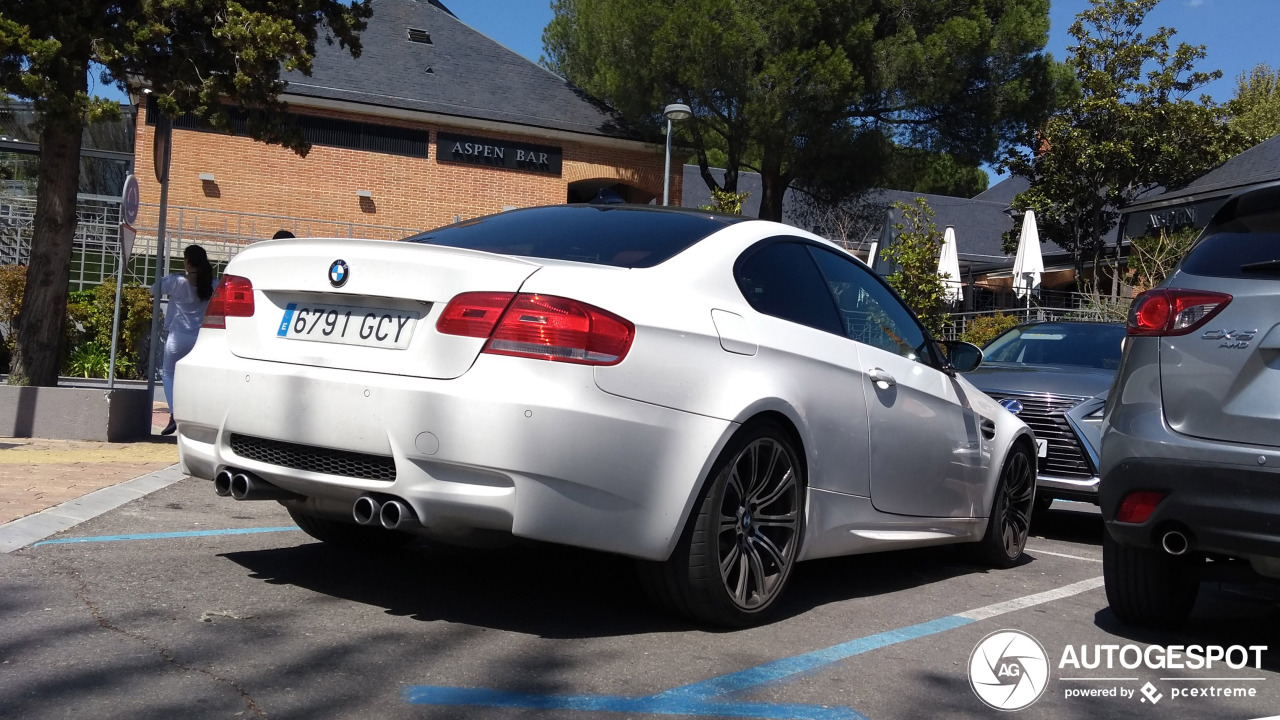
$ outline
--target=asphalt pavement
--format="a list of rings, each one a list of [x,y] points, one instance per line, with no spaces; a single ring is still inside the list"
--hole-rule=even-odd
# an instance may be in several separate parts
[[[1250,720],[1280,715],[1280,612],[1275,601],[1244,588],[1204,586],[1192,623],[1175,633],[1138,630],[1119,624],[1108,610],[1102,583],[1101,519],[1093,506],[1060,503],[1035,522],[1025,561],[1009,570],[985,570],[960,547],[930,548],[800,563],[776,623],[735,632],[703,627],[657,613],[647,604],[629,559],[549,545],[521,544],[500,548],[456,548],[420,541],[398,550],[360,553],[314,542],[273,502],[239,502],[215,496],[208,481],[181,477],[170,438],[127,444],[4,440],[4,509],[20,518],[0,525],[0,608],[0,718],[455,718],[604,720],[664,717],[754,717],[772,720],[864,720],[1007,717],[978,698],[972,661],[991,637],[1012,630],[1032,635],[1048,660],[1033,703],[1011,714],[1027,718],[1216,718]],[[1192,645],[1265,646],[1256,663],[1199,670],[1098,664],[1099,647],[1119,654]],[[1032,660],[1011,658],[1009,673],[1027,672]]]

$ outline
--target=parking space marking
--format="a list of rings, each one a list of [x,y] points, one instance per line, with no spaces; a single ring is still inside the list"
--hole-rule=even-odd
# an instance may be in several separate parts
[[[1100,587],[1104,585],[1103,577],[1099,576],[1071,584],[1052,590],[1030,595],[1004,602],[985,606],[956,615],[976,621],[986,619],[1007,613],[1079,594]]]
[[[126,541],[177,538],[202,537],[225,535],[238,535],[294,531],[298,531],[297,526],[283,527],[239,528],[212,530],[171,532],[66,538],[62,538],[34,543],[32,547],[55,544],[65,544]]]
[[[1044,554],[1059,557],[1091,562],[1101,563],[1104,562],[1100,559],[1062,553],[1054,552],[1046,550],[1034,548],[1028,548],[1029,552],[1037,554]]]
[[[753,717],[769,720],[826,720],[830,718],[865,720],[864,716],[850,708],[841,707],[743,702],[721,699],[726,696],[771,685],[781,684],[853,656],[907,641],[936,634],[1023,609],[1072,596],[1102,587],[1103,577],[1095,577],[1051,590],[860,638],[823,649],[766,663],[759,666],[641,697],[593,695],[568,696],[520,693],[481,688],[464,688],[441,686],[410,686],[403,695],[408,703],[445,706],[474,706],[530,709],[625,712],[650,715],[671,715]]]

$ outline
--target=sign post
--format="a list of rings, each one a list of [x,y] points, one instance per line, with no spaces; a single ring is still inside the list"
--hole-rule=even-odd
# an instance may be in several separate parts
[[[114,385],[118,343],[118,338],[124,270],[129,260],[136,235],[135,227],[139,206],[139,192],[137,178],[131,173],[126,178],[122,192],[120,234],[120,253],[117,270],[117,280],[115,292],[107,389],[113,389]]]
[[[167,205],[169,170],[171,155],[172,122],[162,111],[157,111],[157,118],[155,134],[153,141],[153,156],[156,178],[161,188],[157,235],[155,282],[159,282],[167,272],[168,258],[165,248],[165,234],[167,218]],[[158,294],[153,297],[151,327],[146,368],[147,376],[147,397],[154,402],[157,357],[163,357],[159,347],[160,321],[160,299]]]

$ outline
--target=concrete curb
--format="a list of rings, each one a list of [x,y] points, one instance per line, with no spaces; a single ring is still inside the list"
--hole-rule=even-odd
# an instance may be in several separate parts
[[[49,537],[176,482],[186,477],[177,463],[163,469],[94,492],[0,526],[0,555],[9,553]]]

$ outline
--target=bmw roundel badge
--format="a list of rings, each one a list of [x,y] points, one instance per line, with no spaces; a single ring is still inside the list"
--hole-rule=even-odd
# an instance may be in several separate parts
[[[1006,398],[999,401],[999,404],[1011,413],[1017,416],[1023,409],[1023,405],[1019,400],[1012,398]]]
[[[333,287],[342,287],[348,280],[350,273],[348,265],[344,260],[338,259],[333,262],[330,266],[328,272],[329,281]]]

